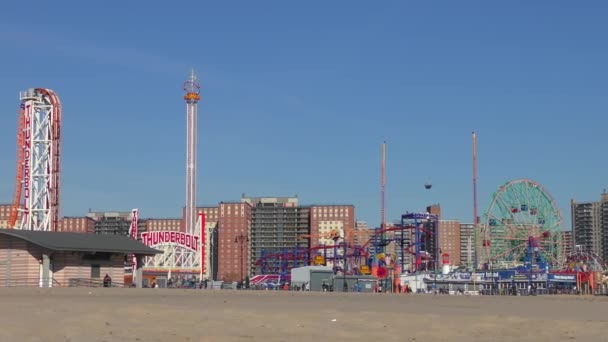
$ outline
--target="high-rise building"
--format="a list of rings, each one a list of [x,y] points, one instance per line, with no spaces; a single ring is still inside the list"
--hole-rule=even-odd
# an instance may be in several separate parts
[[[474,224],[470,223],[460,223],[460,265],[462,266],[473,267],[475,262],[475,229]]]
[[[604,261],[608,261],[608,194],[605,188],[602,194],[601,193],[600,206],[601,224],[602,246],[602,252],[601,256]]]
[[[580,245],[584,251],[591,252],[602,257],[603,248],[602,233],[602,219],[601,202],[590,202],[578,203],[571,199],[571,210],[572,228],[574,236],[574,245]]]
[[[444,253],[449,255],[449,264],[453,266],[457,266],[461,264],[461,241],[460,222],[456,220],[440,220],[438,229],[439,233],[440,263],[441,265]]]
[[[89,212],[86,216],[94,221],[94,231],[98,234],[104,234],[123,235],[128,236],[131,224],[132,212]],[[146,220],[140,219],[138,222],[138,232],[145,231],[146,227]]]
[[[217,279],[227,281],[242,281],[250,274],[249,270],[251,250],[250,248],[251,238],[251,204],[243,202],[221,202],[219,205],[219,214],[217,228]]]
[[[562,253],[563,257],[564,257],[572,253],[574,249],[574,246],[573,233],[572,230],[560,231],[562,243]]]
[[[309,243],[306,235],[309,234],[310,214],[310,208],[299,206],[297,197],[248,197],[242,196],[241,201],[251,206],[251,223],[250,236],[251,258],[252,262],[250,268],[252,274],[271,273],[281,273],[295,266],[301,266],[309,263],[303,254],[298,258],[292,256],[283,258],[275,257],[300,248],[305,249],[309,248]],[[266,263],[262,265],[256,265],[255,261],[266,258],[276,259],[275,262]],[[273,270],[265,270],[263,265],[273,265]]]

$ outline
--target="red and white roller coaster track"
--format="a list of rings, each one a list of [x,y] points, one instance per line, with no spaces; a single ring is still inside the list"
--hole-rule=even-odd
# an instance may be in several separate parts
[[[56,230],[59,218],[60,198],[61,130],[62,113],[60,99],[51,89],[37,88],[20,93],[21,105],[18,115],[16,175],[14,196],[12,208],[9,220],[9,227],[14,228],[33,230]]]

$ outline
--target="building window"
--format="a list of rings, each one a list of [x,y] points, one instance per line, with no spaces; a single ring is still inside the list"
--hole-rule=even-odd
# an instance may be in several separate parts
[[[100,278],[100,265],[98,264],[92,264],[91,267],[91,277],[92,279],[96,279]]]

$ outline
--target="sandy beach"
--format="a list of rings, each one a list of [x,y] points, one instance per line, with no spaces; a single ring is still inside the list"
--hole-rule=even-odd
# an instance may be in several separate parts
[[[534,297],[477,297],[418,295],[314,293],[275,291],[256,291],[152,289],[57,288],[51,289],[22,288],[0,289],[0,300],[2,304],[0,341],[274,341],[414,341],[570,341],[574,340],[601,341],[608,339],[608,297],[564,297],[560,296]]]

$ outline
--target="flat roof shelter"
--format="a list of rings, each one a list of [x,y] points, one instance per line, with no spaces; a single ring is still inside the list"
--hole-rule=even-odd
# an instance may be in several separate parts
[[[143,257],[156,255],[163,252],[149,247],[142,243],[125,236],[62,232],[54,232],[8,229],[0,229],[0,287],[19,286],[37,286],[42,287],[65,286],[76,286],[95,283],[100,284],[107,273],[114,282],[122,283],[124,278],[124,266],[127,255],[134,254],[138,260],[136,274],[136,287],[142,287],[142,275]]]

